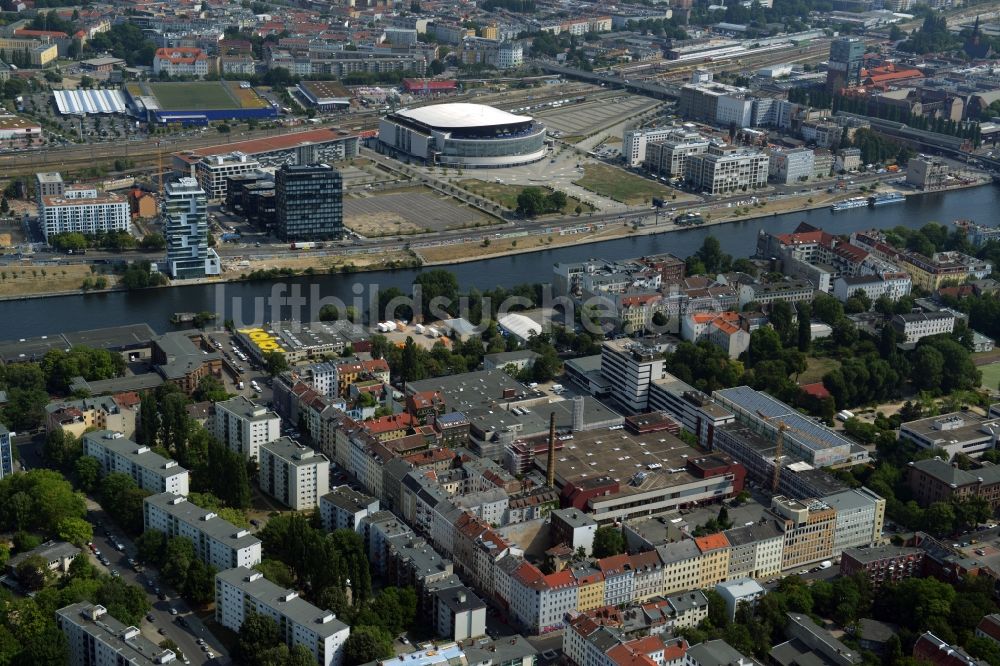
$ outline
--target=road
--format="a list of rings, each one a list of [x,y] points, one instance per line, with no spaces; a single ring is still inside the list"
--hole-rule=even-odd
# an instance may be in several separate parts
[[[186,602],[173,590],[161,583],[157,583],[166,597],[165,601],[158,599],[153,588],[148,581],[158,579],[158,572],[149,567],[141,574],[134,571],[127,561],[127,557],[136,555],[136,548],[132,541],[119,529],[96,501],[87,498],[87,519],[94,527],[93,544],[110,561],[107,567],[103,565],[88,551],[93,564],[105,574],[115,569],[125,581],[143,589],[152,606],[150,614],[153,620],[143,619],[140,628],[144,636],[157,643],[166,638],[172,640],[189,659],[191,664],[227,664],[231,663],[220,641],[208,630]],[[24,469],[35,469],[43,466],[41,451],[44,435],[17,435],[14,442]],[[204,639],[216,658],[211,662],[197,643],[198,638]],[[124,545],[123,552],[116,551],[114,541]],[[183,618],[189,627],[181,627],[176,618]],[[178,615],[173,617],[170,613],[170,607],[178,608]]]
[[[585,215],[537,220],[511,220],[505,225],[495,225],[489,228],[444,230],[412,236],[369,238],[340,243],[323,250],[311,250],[309,255],[317,257],[338,255],[365,254],[474,242],[512,232],[525,232],[529,235],[557,232],[561,229],[596,224],[639,222],[656,218],[656,210],[643,208],[622,211],[600,212]],[[686,203],[669,203],[669,214],[664,214],[658,228],[665,232],[677,228],[672,222],[665,221],[686,211],[697,209],[703,213],[724,208],[754,195],[762,200],[778,200],[796,193],[800,194],[825,192],[833,180],[817,185],[781,185],[772,187],[767,191],[740,193],[725,197],[709,197]],[[298,254],[283,243],[266,243],[259,247],[252,243],[222,243],[215,248],[221,257],[268,260]],[[162,259],[163,252],[130,251],[123,253],[88,250],[84,260],[90,262],[126,259],[132,261],[143,259],[154,261]],[[901,173],[854,175],[852,188],[878,181],[889,181],[901,178]],[[454,186],[430,175],[418,172],[411,167],[405,167],[422,183],[450,192]],[[36,261],[69,260],[75,262],[76,258],[53,252],[37,252],[31,256]],[[20,258],[17,254],[0,255],[0,265],[20,262]],[[459,199],[470,204],[480,198],[460,190]]]

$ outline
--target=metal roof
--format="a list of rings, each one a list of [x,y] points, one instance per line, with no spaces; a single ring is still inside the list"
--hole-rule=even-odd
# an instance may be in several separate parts
[[[508,112],[485,105],[468,103],[446,103],[411,109],[398,110],[398,115],[428,126],[439,128],[457,128],[484,127],[516,123],[531,122],[532,118],[528,116],[515,115]]]

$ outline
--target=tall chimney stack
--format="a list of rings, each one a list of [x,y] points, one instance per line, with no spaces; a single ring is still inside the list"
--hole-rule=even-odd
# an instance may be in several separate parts
[[[556,439],[555,434],[556,430],[555,423],[555,413],[551,412],[550,417],[547,466],[547,485],[551,488],[555,488],[555,468],[556,458],[555,454],[556,448]]]

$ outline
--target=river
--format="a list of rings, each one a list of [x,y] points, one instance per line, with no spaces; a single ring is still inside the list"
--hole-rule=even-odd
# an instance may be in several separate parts
[[[551,282],[553,263],[593,258],[620,259],[667,251],[683,258],[697,250],[707,235],[716,235],[724,251],[738,257],[753,254],[759,229],[787,233],[804,221],[836,234],[846,234],[858,229],[904,226],[916,228],[932,220],[950,225],[954,219],[968,218],[991,224],[992,212],[1000,209],[1000,188],[985,186],[977,188],[908,198],[905,203],[872,209],[864,208],[835,213],[826,208],[654,235],[634,236],[613,240],[459,264],[450,267],[464,290],[474,286],[483,289],[529,282]],[[170,329],[169,318],[174,311],[219,311],[222,303],[225,316],[254,320],[254,301],[273,292],[274,282],[241,282],[222,285],[200,285],[128,292],[114,292],[0,302],[0,339],[12,339],[144,322],[159,331]],[[400,270],[350,274],[306,276],[285,280],[283,284],[301,289],[303,294],[342,298],[347,303],[357,302],[357,292],[395,286],[407,292],[418,270]]]

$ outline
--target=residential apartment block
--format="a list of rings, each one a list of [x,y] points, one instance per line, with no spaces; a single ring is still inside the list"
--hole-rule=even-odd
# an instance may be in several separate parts
[[[84,454],[95,458],[100,462],[102,474],[122,473],[132,478],[141,489],[156,493],[171,493],[181,496],[187,496],[189,489],[189,472],[173,460],[169,460],[154,452],[149,447],[139,445],[119,433],[105,430],[90,432],[84,435],[82,441]]]
[[[215,618],[223,626],[235,632],[239,631],[250,611],[272,618],[278,626],[283,640],[289,646],[301,645],[310,651],[321,666],[341,666],[344,662],[344,645],[350,634],[350,627],[339,620],[331,611],[321,609],[299,597],[298,592],[282,588],[265,579],[262,574],[245,566],[238,566],[216,574],[216,605]]]
[[[283,437],[260,446],[258,481],[262,491],[294,510],[299,511],[315,508],[319,503],[320,497],[329,491],[329,461],[326,456],[310,448],[299,445],[289,438]]]
[[[330,492],[320,497],[319,507],[323,529],[329,532],[339,529],[349,529],[360,533],[365,525],[364,519],[377,513],[380,509],[378,499],[357,491],[346,485],[342,485],[335,488]]]
[[[81,437],[86,431],[94,429],[118,432],[129,438],[134,437],[136,426],[136,418],[140,401],[138,394],[130,392],[90,398],[53,402],[46,405],[46,431],[58,430],[75,437]]]
[[[632,412],[644,411],[647,406],[650,386],[653,381],[663,378],[665,370],[663,356],[655,350],[628,339],[603,342],[601,354],[601,374],[612,384],[612,394],[621,405]]]
[[[263,405],[259,405],[244,396],[238,396],[227,400],[215,403],[214,436],[229,449],[240,453],[248,459],[258,459],[261,445],[280,438],[280,417]]]
[[[131,219],[129,205],[125,198],[113,192],[100,192],[92,188],[67,189],[62,195],[42,196],[39,217],[41,229],[47,241],[56,234],[74,232],[89,235],[111,232],[128,231],[131,227]]]
[[[82,601],[56,610],[56,623],[66,637],[69,655],[68,666],[157,666],[175,661],[177,656],[172,650],[160,647],[143,636],[137,627],[126,625],[109,615],[105,607]]]
[[[188,538],[193,542],[197,556],[204,562],[222,571],[236,567],[251,567],[261,562],[261,542],[248,531],[218,517],[215,513],[202,508],[173,493],[163,493],[144,498],[144,529],[161,531],[169,537],[179,536]]]

